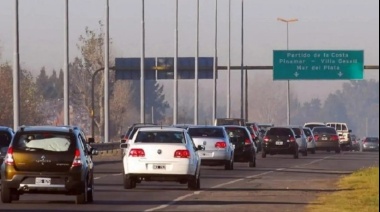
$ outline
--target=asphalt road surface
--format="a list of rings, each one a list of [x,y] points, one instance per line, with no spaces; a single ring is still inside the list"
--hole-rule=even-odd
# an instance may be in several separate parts
[[[310,154],[305,157],[300,155],[300,159],[295,159],[290,155],[270,155],[263,159],[259,156],[256,168],[249,168],[247,163],[236,163],[233,171],[225,171],[223,167],[214,167],[202,166],[201,173],[201,191],[187,191],[187,186],[176,183],[142,182],[134,190],[123,190],[121,170],[122,166],[118,156],[115,160],[101,161],[96,161],[94,203],[85,205],[75,205],[74,196],[33,194],[27,194],[20,196],[20,200],[7,204],[0,203],[0,211],[19,211],[34,212],[53,211],[57,212],[66,211],[164,211],[305,211],[305,207],[319,194],[337,191],[335,184],[338,178],[349,174],[358,169],[371,166],[379,166],[379,152],[344,152],[337,154],[320,151],[314,155]]]

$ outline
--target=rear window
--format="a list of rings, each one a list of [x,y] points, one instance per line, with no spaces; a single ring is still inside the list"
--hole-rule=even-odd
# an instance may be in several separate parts
[[[305,135],[307,136],[311,136],[312,135],[310,130],[306,129],[303,129]]]
[[[325,125],[315,124],[306,124],[305,127],[307,127],[311,129],[315,128],[316,127],[324,126]]]
[[[190,128],[189,127],[188,132],[191,137],[203,137],[220,138],[224,138],[224,136],[223,129],[219,128]]]
[[[300,136],[301,135],[301,131],[300,128],[292,128],[296,136]]]
[[[293,135],[292,131],[288,128],[272,128],[268,130],[266,134],[268,136],[293,136]]]
[[[183,132],[163,131],[139,131],[137,135],[135,142],[136,143],[177,143],[181,144],[181,143],[185,144],[186,143]]]
[[[314,128],[313,131],[314,134],[337,134],[336,130],[334,128],[328,127],[323,128],[319,127],[318,128]]]
[[[20,135],[16,137],[12,145],[15,150],[30,151],[40,151],[61,152],[71,152],[76,148],[76,144],[75,139],[68,134],[56,133],[38,133],[32,132],[34,133],[25,133]]]
[[[368,138],[367,137],[366,142],[377,143],[379,142],[379,139],[377,138]]]
[[[7,147],[9,146],[12,138],[10,134],[7,132],[0,132],[0,148]]]
[[[248,138],[249,135],[247,134],[247,130],[243,128],[230,127],[226,128],[228,127],[225,128],[227,133],[230,138]]]
[[[138,126],[138,127],[136,126],[129,130],[128,129],[129,133],[127,132],[128,139],[132,139],[136,133],[138,129],[148,127],[156,127],[153,125],[148,125],[144,126]]]

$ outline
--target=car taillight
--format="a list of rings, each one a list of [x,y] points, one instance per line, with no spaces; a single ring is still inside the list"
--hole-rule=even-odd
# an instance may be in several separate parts
[[[313,137],[312,136],[308,136],[308,140],[310,143],[313,139]]]
[[[174,157],[177,158],[190,158],[190,152],[187,150],[176,150],[174,154]]]
[[[314,135],[314,140],[316,140],[316,142],[319,138],[319,136],[318,135]]]
[[[294,137],[290,137],[289,140],[289,142],[295,142],[296,141]]]
[[[251,145],[251,143],[250,139],[246,138],[245,141],[245,145]]]
[[[269,140],[270,140],[268,136],[266,136],[263,138],[264,142],[269,142]]]
[[[80,151],[81,150],[77,149],[76,148],[75,153],[74,159],[72,165],[74,167],[81,166],[82,164]]]
[[[6,157],[5,157],[4,161],[6,165],[14,165],[13,152],[13,148],[11,147],[9,147],[7,153]]]
[[[145,157],[145,153],[143,149],[131,149],[129,153],[129,156],[134,157]]]
[[[216,142],[215,147],[218,148],[226,148],[226,142],[222,141],[223,142]]]
[[[330,140],[335,141],[339,141],[339,136],[335,135],[332,135],[330,138]]]

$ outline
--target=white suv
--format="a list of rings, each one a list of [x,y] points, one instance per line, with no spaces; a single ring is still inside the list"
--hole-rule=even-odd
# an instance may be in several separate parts
[[[336,129],[337,133],[338,133],[340,145],[342,149],[345,148],[349,150],[353,147],[352,146],[350,134],[352,131],[348,129],[347,125],[346,123],[336,122],[329,122],[325,125]]]

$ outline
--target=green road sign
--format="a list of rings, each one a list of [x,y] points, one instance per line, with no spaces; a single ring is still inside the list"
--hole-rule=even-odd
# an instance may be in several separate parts
[[[364,67],[364,52],[355,50],[273,50],[273,80],[359,80],[363,79]]]

